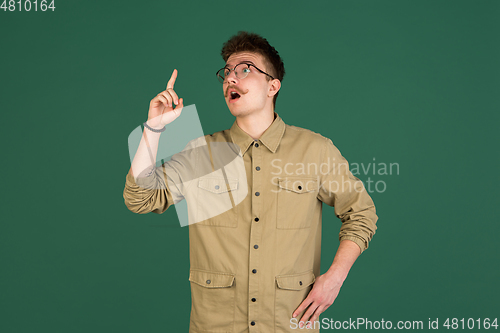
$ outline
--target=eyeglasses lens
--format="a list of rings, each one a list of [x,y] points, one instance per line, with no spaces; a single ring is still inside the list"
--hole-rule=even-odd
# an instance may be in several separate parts
[[[238,79],[243,79],[247,76],[250,71],[249,66],[248,64],[243,63],[238,65],[237,65],[235,69],[235,74]],[[219,71],[217,77],[222,84],[225,80],[230,74],[231,70],[227,68],[224,68]]]

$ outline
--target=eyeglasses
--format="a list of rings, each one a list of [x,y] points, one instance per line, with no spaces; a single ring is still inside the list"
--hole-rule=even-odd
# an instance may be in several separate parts
[[[216,72],[219,82],[224,83],[226,78],[230,75],[231,71],[234,71],[236,76],[238,79],[242,79],[246,78],[249,73],[251,72],[250,67],[251,66],[261,73],[266,75],[274,79],[272,76],[256,67],[255,65],[247,63],[242,63],[238,64],[232,69],[225,67]]]

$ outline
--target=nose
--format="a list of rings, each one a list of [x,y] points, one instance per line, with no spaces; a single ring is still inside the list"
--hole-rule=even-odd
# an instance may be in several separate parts
[[[229,83],[233,83],[233,84],[237,83],[237,79],[236,75],[234,71],[230,71],[229,75],[227,76],[226,77],[226,82]]]

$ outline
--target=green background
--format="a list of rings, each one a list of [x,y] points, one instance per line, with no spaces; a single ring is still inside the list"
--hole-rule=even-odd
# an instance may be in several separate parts
[[[275,2],[71,1],[57,1],[55,12],[0,12],[1,49],[0,56],[2,165],[0,255],[0,332],[188,332],[190,308],[188,229],[180,227],[174,208],[162,214],[133,215],[123,203],[123,190],[130,165],[127,143],[128,134],[146,119],[150,100],[164,89],[174,67],[179,71],[175,89],[186,105],[196,105],[205,134],[229,128],[233,122],[214,73],[225,64],[219,54],[223,42],[242,29],[262,34],[281,54],[287,71],[275,109],[287,124],[307,128],[330,138],[350,163],[399,163],[399,174],[386,175],[358,174],[359,179],[385,182],[386,191],[371,193],[379,215],[378,228],[368,250],[358,258],[333,305],[321,316],[341,320],[364,318],[374,321],[422,320],[427,328],[428,319],[465,318],[499,318],[498,199],[499,58],[500,1],[339,1]],[[322,273],[328,269],[337,248],[340,223],[330,207],[324,205]]]

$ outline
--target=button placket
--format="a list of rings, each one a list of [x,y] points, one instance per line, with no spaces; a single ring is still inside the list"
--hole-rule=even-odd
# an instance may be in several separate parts
[[[250,254],[249,258],[248,297],[249,302],[248,311],[248,318],[250,325],[249,327],[250,331],[255,331],[258,326],[256,323],[259,319],[259,312],[260,302],[255,301],[260,297],[259,292],[259,282],[260,278],[259,269],[260,255],[261,251],[257,249],[261,243],[263,225],[259,221],[257,216],[261,216],[263,196],[263,174],[259,171],[262,164],[262,155],[266,151],[254,140],[254,144],[251,148],[252,160],[252,166],[250,169],[252,173],[252,186],[253,192],[252,199],[252,209],[253,223],[251,223],[250,238],[249,242]]]

